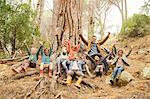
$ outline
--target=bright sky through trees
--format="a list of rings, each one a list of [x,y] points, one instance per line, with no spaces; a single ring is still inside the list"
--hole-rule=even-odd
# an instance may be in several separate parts
[[[108,29],[107,27],[106,32],[109,31],[113,32],[111,33],[115,33],[119,31],[120,31],[121,23],[121,16],[119,11],[115,6],[113,7],[112,8],[112,9],[107,17],[107,25]],[[136,13],[139,13],[140,11],[141,6],[145,3],[143,1],[145,0],[127,0],[128,8],[128,17],[129,17]],[[48,10],[53,9],[53,0],[45,0],[45,8],[43,9]],[[34,4],[36,4],[36,0],[33,0]]]

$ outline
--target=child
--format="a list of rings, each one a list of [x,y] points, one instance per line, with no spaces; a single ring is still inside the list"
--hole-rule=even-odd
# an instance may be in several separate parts
[[[69,62],[70,66],[69,64],[69,69],[67,75],[67,79],[66,83],[67,85],[71,85],[72,79],[72,77],[75,73],[78,77],[79,76],[78,80],[76,81],[75,86],[80,88],[81,87],[80,84],[82,81],[82,79],[84,75],[80,66],[79,63],[78,59],[79,59],[76,53],[74,56],[74,59],[73,59]]]
[[[27,59],[23,64],[20,64],[22,65],[17,68],[12,68],[13,71],[17,73],[25,72],[27,69],[27,67],[30,67],[35,68],[37,64],[38,57],[41,47],[37,50],[36,48],[31,48],[31,52],[29,49],[26,44],[25,44],[29,57],[28,61]]]
[[[66,73],[68,71],[67,64],[69,65],[70,61],[74,60],[75,59],[75,55],[79,52],[80,48],[80,44],[71,46],[71,43],[69,39],[68,41],[68,49],[67,47],[68,55],[68,59],[62,63],[63,67],[65,67],[66,70],[67,68]]]
[[[99,74],[100,78],[102,74],[104,69],[104,65],[103,64],[98,56],[94,56],[96,57],[94,58],[96,67],[95,70],[96,76],[98,76]]]
[[[50,46],[50,49],[45,48],[44,50],[42,45],[41,51],[42,61],[40,67],[40,78],[43,78],[44,74],[44,67],[49,67],[49,76],[51,79],[52,75],[52,67],[53,65],[51,61],[50,62],[50,57],[52,53],[52,49]]]
[[[124,66],[129,66],[127,59],[127,58],[130,54],[132,50],[132,48],[127,55],[125,55],[123,50],[121,49],[119,49],[117,53],[117,55],[115,55],[115,57],[112,62],[112,63],[110,64],[115,65],[114,71],[113,71],[111,80],[110,81],[113,85],[115,77],[116,79],[117,82],[118,80],[118,79],[122,71],[124,71]]]
[[[68,70],[68,69],[66,65],[68,59],[68,55],[67,48],[66,46],[63,46],[59,57],[57,59],[57,64],[58,68],[57,75],[60,74],[61,68],[62,65],[65,70],[67,74]]]
[[[74,58],[75,54],[79,52],[80,48],[80,44],[71,46],[71,43],[69,39],[68,43],[68,47],[69,59],[71,60],[75,58],[75,56]]]
[[[78,66],[80,71],[85,72],[86,70],[85,71],[85,66],[83,66],[87,63],[85,61],[86,57],[83,55],[85,54],[79,53],[79,56],[77,62]]]

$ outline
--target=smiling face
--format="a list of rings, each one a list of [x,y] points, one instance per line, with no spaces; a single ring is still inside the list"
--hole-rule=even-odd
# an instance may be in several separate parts
[[[49,54],[49,50],[47,49],[48,48],[44,49],[45,56],[46,54],[48,57]]]
[[[122,57],[123,53],[123,50],[119,49],[121,50],[118,50],[118,56],[121,57]]]
[[[93,36],[92,39],[92,43],[95,43],[96,41],[96,36]]]
[[[36,48],[31,48],[31,54],[34,55],[36,54],[37,50]]]
[[[65,46],[63,47],[62,48],[62,52],[67,53],[67,47]]]

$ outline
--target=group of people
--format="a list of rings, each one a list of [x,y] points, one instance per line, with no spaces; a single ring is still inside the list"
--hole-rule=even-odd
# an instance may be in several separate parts
[[[94,36],[90,39],[92,40],[86,41],[82,35],[83,34],[79,34],[80,39],[78,43],[79,44],[72,44],[70,40],[64,40],[64,44],[61,46],[61,50],[59,55],[56,60],[52,60],[51,57],[53,53],[52,47],[48,48],[50,49],[44,48],[44,44],[41,43],[41,45],[38,50],[35,48],[31,48],[31,50],[28,49],[30,48],[27,48],[29,56],[29,59],[27,60],[18,67],[17,68],[13,68],[12,70],[17,73],[25,72],[27,69],[27,67],[36,67],[40,62],[40,76],[38,77],[43,78],[44,76],[44,67],[48,67],[49,68],[49,72],[48,74],[50,78],[54,75],[54,76],[65,77],[67,78],[66,82],[66,85],[71,85],[72,81],[72,80],[75,76],[78,79],[74,85],[80,88],[80,84],[87,71],[87,70],[95,76],[100,76],[100,77],[104,74],[111,68],[113,69],[111,80],[110,81],[112,85],[116,80],[117,82],[122,71],[124,71],[124,66],[129,66],[127,59],[127,58],[130,54],[132,50],[132,48],[126,56],[125,52],[121,49],[117,49],[115,45],[113,45],[111,49],[106,48],[101,46],[102,45],[107,41],[110,35],[109,31],[108,34],[102,41],[101,39],[97,43],[96,36]],[[55,65],[53,61],[57,61]],[[53,72],[56,71],[55,73]]]

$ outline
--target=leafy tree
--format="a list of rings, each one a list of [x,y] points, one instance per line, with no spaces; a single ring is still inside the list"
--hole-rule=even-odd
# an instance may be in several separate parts
[[[139,37],[144,36],[149,33],[150,33],[150,17],[146,15],[142,14],[134,14],[130,19],[129,17],[125,24],[124,23],[120,34],[120,35],[124,37]]]
[[[10,54],[14,54],[15,50],[21,47],[22,44],[24,40],[27,40],[28,44],[30,44],[32,43],[33,35],[38,35],[39,33],[38,29],[32,26],[33,20],[33,19],[35,15],[34,11],[32,10],[29,4],[25,3],[18,4],[20,3],[14,4],[9,3],[11,2],[6,2],[6,0],[0,0],[0,31],[1,29],[0,34],[1,41],[0,41],[3,46],[3,49],[7,50],[9,53],[7,46],[7,44],[11,46],[12,53]]]

